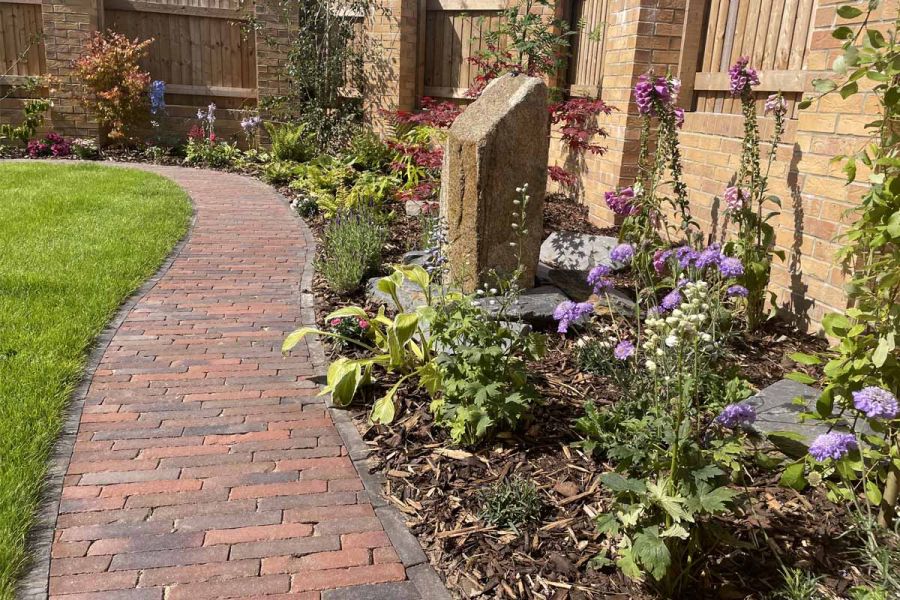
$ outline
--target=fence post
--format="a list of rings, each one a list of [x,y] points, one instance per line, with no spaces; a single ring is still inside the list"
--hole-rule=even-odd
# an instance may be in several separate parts
[[[91,35],[101,27],[103,6],[102,0],[42,0],[42,19],[46,57],[47,71],[54,79],[52,98],[51,121],[55,130],[61,134],[73,136],[96,137],[99,132],[96,120],[80,103],[80,98],[84,93],[83,85],[74,75],[73,61],[79,57],[87,48]]]

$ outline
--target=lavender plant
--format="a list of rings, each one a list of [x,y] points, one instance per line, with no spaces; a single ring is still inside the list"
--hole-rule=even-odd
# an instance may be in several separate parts
[[[733,185],[724,191],[725,213],[737,226],[736,236],[726,244],[726,253],[740,257],[746,269],[740,282],[748,291],[744,302],[747,331],[755,331],[763,321],[766,295],[770,277],[773,255],[784,260],[784,251],[774,248],[775,233],[770,221],[778,216],[781,203],[779,198],[768,194],[768,176],[784,131],[787,105],[781,93],[770,95],[765,104],[765,114],[773,116],[774,128],[766,163],[763,169],[760,150],[760,136],[753,87],[759,84],[758,74],[749,64],[749,58],[741,57],[729,70],[731,95],[740,99],[744,121],[744,133],[740,166]]]

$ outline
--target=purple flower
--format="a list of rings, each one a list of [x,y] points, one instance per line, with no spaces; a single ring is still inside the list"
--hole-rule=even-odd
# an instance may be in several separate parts
[[[159,112],[165,110],[166,106],[164,97],[166,89],[166,83],[161,80],[155,80],[150,85],[149,91],[150,107],[151,114],[155,115]]]
[[[675,256],[678,261],[681,268],[686,268],[694,264],[699,257],[699,253],[689,246],[685,245],[675,249]]]
[[[654,256],[652,263],[655,271],[658,275],[662,275],[666,270],[667,265],[666,264],[673,251],[671,250],[657,250]]]
[[[653,112],[652,102],[653,92],[653,85],[650,83],[648,75],[644,74],[639,77],[634,89],[635,101],[640,115],[651,115]]]
[[[684,300],[680,292],[676,289],[668,293],[662,300],[660,306],[665,311],[670,311],[681,305]]]
[[[695,267],[701,270],[709,266],[718,266],[723,258],[719,244],[712,244],[701,252],[695,262]]]
[[[734,186],[730,186],[725,189],[724,198],[726,205],[726,210],[732,212],[740,210],[745,207],[749,199],[747,191]]]
[[[739,285],[733,285],[728,287],[725,294],[729,297],[747,297],[749,293],[748,289],[746,287]]]
[[[764,114],[767,115],[771,113],[777,116],[780,116],[785,114],[787,110],[787,104],[780,92],[769,96],[766,101],[764,107]]]
[[[739,426],[748,426],[753,424],[756,419],[755,409],[752,405],[743,403],[734,403],[725,407],[720,414],[716,417],[715,421],[729,428],[735,428]]]
[[[634,255],[634,247],[630,244],[626,243],[622,243],[613,248],[610,253],[610,259],[617,263],[625,265],[630,263]]]
[[[752,87],[760,84],[756,70],[748,66],[749,61],[749,57],[740,57],[737,61],[729,70],[731,94],[734,97],[742,96],[745,92],[750,92]]]
[[[566,333],[570,325],[585,316],[594,313],[594,305],[590,302],[576,303],[572,301],[564,301],[557,306],[554,312],[554,319],[559,322],[558,329],[558,333]]]
[[[674,110],[675,120],[676,127],[680,128],[684,125],[685,115],[684,109],[680,107],[676,107]]]
[[[730,257],[722,257],[719,263],[719,272],[724,277],[736,278],[742,276],[744,272],[744,268],[740,260],[741,259]]]
[[[635,351],[635,345],[629,340],[620,340],[616,346],[613,353],[615,358],[623,361],[632,356]]]
[[[884,389],[874,386],[870,386],[858,391],[852,393],[855,408],[865,413],[866,417],[872,419],[885,419],[889,420],[895,418],[900,410],[897,398],[890,392]]]
[[[837,460],[849,453],[853,449],[858,448],[858,442],[853,434],[833,431],[817,437],[810,446],[809,453],[816,461],[823,462],[829,458]]]
[[[587,283],[590,285],[596,285],[603,278],[611,274],[611,268],[607,265],[601,264],[592,268],[589,272],[587,278]]]
[[[615,214],[619,215],[628,216],[636,214],[638,208],[633,204],[634,196],[634,192],[632,187],[627,187],[617,192],[613,191],[609,191],[605,193],[605,200],[608,206]]]
[[[262,117],[258,116],[247,117],[240,122],[241,127],[247,135],[251,135],[256,129],[258,129],[262,122]]]

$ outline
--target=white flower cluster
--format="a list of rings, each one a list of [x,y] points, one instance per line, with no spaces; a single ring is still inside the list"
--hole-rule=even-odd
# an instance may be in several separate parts
[[[98,149],[96,141],[92,139],[84,138],[80,138],[73,140],[72,145],[90,150],[94,150]]]
[[[642,345],[647,359],[645,366],[651,372],[657,371],[659,359],[666,355],[666,349],[677,349],[684,346],[691,347],[696,341],[701,344],[699,350],[703,351],[712,350],[713,337],[704,330],[704,326],[709,320],[708,314],[710,307],[707,301],[709,290],[706,281],[688,282],[681,290],[685,300],[668,315],[651,315],[645,320],[646,338]]]

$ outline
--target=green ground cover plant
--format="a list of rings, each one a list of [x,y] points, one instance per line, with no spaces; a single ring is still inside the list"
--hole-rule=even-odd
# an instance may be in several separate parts
[[[0,165],[0,268],[0,599],[11,600],[14,596],[14,581],[27,561],[25,541],[39,499],[47,458],[58,435],[67,401],[80,378],[90,346],[122,301],[156,270],[187,229],[191,211],[187,197],[175,184],[150,173],[91,165],[7,164]]]

